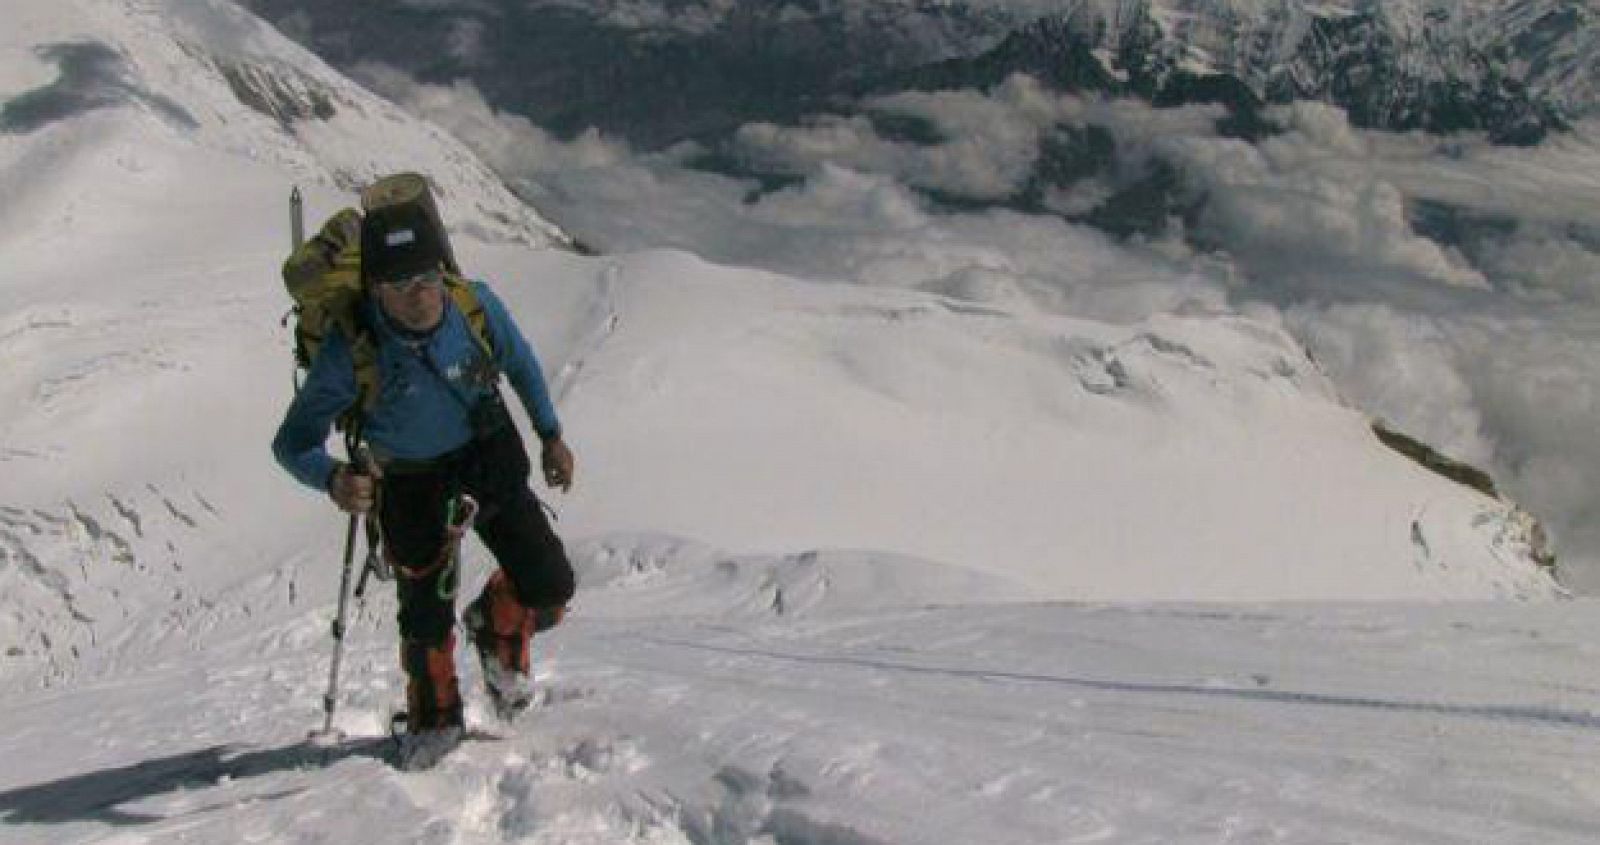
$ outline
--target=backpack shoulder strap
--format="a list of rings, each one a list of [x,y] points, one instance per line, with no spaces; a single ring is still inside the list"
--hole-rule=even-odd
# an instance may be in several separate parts
[[[492,334],[489,329],[486,310],[476,293],[472,283],[454,274],[446,274],[446,290],[457,308],[466,318],[474,339],[492,363],[496,360]]]
[[[346,431],[376,405],[379,396],[381,375],[378,359],[377,342],[359,307],[341,312],[338,326],[350,343],[350,350],[358,398],[338,418],[339,431]],[[496,359],[485,308],[469,282],[453,274],[446,274],[446,291],[455,305],[465,316],[473,338],[492,367]]]
[[[348,431],[375,406],[380,392],[380,372],[376,339],[367,324],[359,303],[356,308],[342,313],[336,324],[348,342],[357,394],[355,400],[336,420],[336,428],[341,431]]]

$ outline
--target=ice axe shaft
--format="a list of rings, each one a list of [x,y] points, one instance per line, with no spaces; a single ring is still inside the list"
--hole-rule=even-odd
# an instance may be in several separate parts
[[[305,242],[304,230],[303,196],[299,188],[295,186],[292,191],[290,201],[291,244],[293,249],[298,250]]]

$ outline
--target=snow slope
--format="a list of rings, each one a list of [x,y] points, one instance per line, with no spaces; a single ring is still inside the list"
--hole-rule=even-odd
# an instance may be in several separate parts
[[[862,845],[970,842],[1037,843],[1585,843],[1600,820],[1593,676],[1597,631],[1593,604],[1157,606],[1090,607],[1055,604],[881,608],[779,617],[704,601],[677,614],[598,611],[613,601],[644,604],[672,578],[662,571],[654,584],[592,585],[585,611],[540,649],[544,702],[516,729],[485,723],[495,738],[471,741],[435,771],[410,776],[390,769],[374,736],[399,691],[390,632],[362,630],[348,661],[352,681],[340,721],[354,736],[329,753],[302,744],[307,725],[318,724],[324,629],[309,619],[210,649],[205,660],[165,660],[51,696],[7,696],[8,729],[0,739],[0,843],[303,842]]]
[[[1339,403],[1327,381],[1281,331],[1223,314],[1167,315],[1125,328],[894,290],[800,285],[781,277],[713,267],[678,253],[632,256],[600,264],[597,283],[608,300],[604,343],[570,361],[559,376],[565,417],[574,437],[591,452],[587,482],[572,503],[576,530],[659,529],[738,549],[864,548],[900,551],[1018,579],[1046,597],[1103,599],[1422,598],[1549,595],[1522,565],[1512,511],[1420,470],[1378,444],[1362,416]]]
[[[60,184],[51,163],[68,159],[84,145],[111,144],[111,139],[62,127],[61,120],[110,108],[131,108],[208,148],[265,164],[281,177],[350,192],[381,174],[423,166],[456,215],[453,224],[487,239],[513,238],[536,246],[567,241],[565,235],[509,194],[496,176],[455,140],[438,128],[412,120],[391,104],[368,93],[227,0],[76,0],[65,4],[7,3],[0,47],[0,87],[10,101],[0,116],[0,130],[9,135],[45,130],[71,134],[57,138],[26,167],[6,169],[7,210],[32,208],[27,195]],[[60,205],[41,196],[38,206]]]
[[[713,265],[677,251],[590,258],[535,246],[556,237],[530,212],[492,213],[504,196],[452,142],[401,117],[246,132],[257,111],[231,105],[191,56],[246,46],[265,65],[316,66],[224,5],[82,2],[7,6],[0,89],[13,128],[0,135],[0,183],[11,187],[0,233],[0,408],[0,705],[9,716],[0,740],[0,842],[440,841],[828,843],[1214,839],[1224,835],[1411,841],[1420,829],[1447,841],[1499,824],[1510,835],[1553,841],[1581,829],[1592,810],[1585,605],[1079,606],[1081,599],[1550,599],[1560,591],[1530,560],[1529,522],[1511,506],[1446,482],[1382,447],[1281,330],[1234,314],[1184,312],[1125,327],[960,301],[926,293],[838,286]],[[318,717],[343,518],[272,467],[266,446],[291,389],[277,265],[284,252],[288,185],[305,184],[313,220],[351,201],[340,181],[397,165],[447,173],[445,206],[466,263],[494,280],[543,355],[580,463],[573,497],[552,497],[583,582],[571,624],[539,642],[544,704],[525,727],[494,726],[475,700],[468,717],[503,739],[475,741],[437,773],[400,777],[381,762],[380,732],[399,696],[390,595],[376,589],[355,627],[339,724],[355,738],[329,756],[296,744]],[[35,48],[91,40],[113,46],[123,70],[82,100]],[[392,135],[399,159],[360,160],[360,149]],[[471,545],[467,573],[481,582],[489,562]],[[50,53],[106,69],[103,52]],[[76,104],[41,124],[39,102]],[[181,39],[156,26],[161,11],[176,14]]]

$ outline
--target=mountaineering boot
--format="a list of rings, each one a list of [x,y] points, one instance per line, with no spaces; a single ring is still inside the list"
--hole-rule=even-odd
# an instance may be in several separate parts
[[[451,725],[443,727],[407,732],[398,736],[396,767],[403,771],[422,771],[433,767],[444,757],[462,743],[464,732],[462,725]]]
[[[509,723],[533,704],[534,696],[531,677],[526,673],[512,671],[499,666],[497,661],[484,661],[483,666],[485,686],[498,718]]]
[[[460,699],[453,658],[455,638],[451,631],[440,644],[418,640],[402,640],[402,666],[407,674],[407,697],[406,732],[397,736],[397,768],[409,771],[429,768],[461,742],[463,735],[463,707]]]
[[[531,638],[535,632],[553,626],[560,618],[563,608],[556,608],[539,611],[525,607],[518,601],[512,584],[503,571],[495,571],[478,598],[471,603],[463,615],[463,620],[479,656],[485,687],[498,717],[509,722],[530,706],[534,700],[531,669]]]

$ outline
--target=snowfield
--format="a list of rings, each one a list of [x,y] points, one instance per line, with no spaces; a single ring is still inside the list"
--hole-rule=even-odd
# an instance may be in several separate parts
[[[120,842],[788,843],[1099,842],[1591,842],[1599,795],[1592,671],[1597,631],[1592,605],[1203,605],[940,604],[773,613],[755,592],[668,610],[660,601],[734,574],[678,573],[670,542],[659,540],[589,557],[644,560],[647,572],[588,588],[583,611],[540,648],[542,703],[513,729],[472,708],[483,733],[430,773],[401,775],[382,760],[381,724],[400,693],[387,612],[368,618],[347,664],[352,682],[339,722],[353,737],[329,752],[304,745],[306,726],[320,723],[322,619],[290,623],[194,655],[159,660],[53,695],[9,697],[0,842]],[[821,559],[808,566],[846,570],[861,561]],[[728,570],[762,569],[750,559],[724,559]],[[902,583],[896,599],[915,602],[916,585]]]
[[[446,135],[373,99],[226,2],[25,1],[0,12],[0,267],[0,702],[0,842],[477,842],[828,845],[955,842],[1583,842],[1600,822],[1599,687],[1591,683],[1600,619],[1535,565],[1533,520],[1514,506],[1451,483],[1385,448],[1282,327],[1239,313],[1190,309],[1123,326],[925,292],[833,284],[710,263],[682,250],[581,257]],[[349,738],[330,750],[303,742],[320,720],[344,517],[274,467],[267,447],[293,386],[278,267],[286,251],[288,189],[303,187],[312,226],[345,203],[362,176],[402,166],[437,176],[465,266],[495,283],[540,352],[579,463],[572,496],[550,495],[582,583],[569,622],[536,642],[541,704],[516,726],[497,724],[479,698],[475,662],[460,654],[474,738],[435,771],[401,775],[385,761],[387,717],[402,699],[391,587],[377,585],[357,610],[337,722]],[[239,99],[218,56],[273,70],[342,104],[333,120],[273,119]],[[475,542],[466,552],[470,588],[491,566]]]

